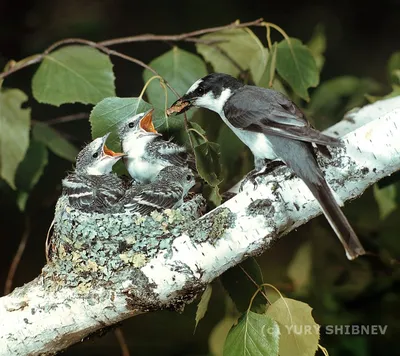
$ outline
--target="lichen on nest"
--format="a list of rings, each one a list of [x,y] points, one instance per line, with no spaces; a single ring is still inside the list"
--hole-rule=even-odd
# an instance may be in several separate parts
[[[205,205],[204,197],[197,195],[190,200],[186,202],[178,209],[167,209],[161,212],[154,211],[148,216],[126,213],[113,214],[85,213],[69,206],[67,197],[63,196],[59,198],[56,207],[54,221],[54,229],[50,239],[49,256],[50,263],[43,269],[43,276],[57,281],[59,285],[66,285],[79,288],[83,291],[92,283],[105,283],[118,271],[128,268],[140,268],[161,250],[169,250],[173,239],[178,236],[199,218]]]

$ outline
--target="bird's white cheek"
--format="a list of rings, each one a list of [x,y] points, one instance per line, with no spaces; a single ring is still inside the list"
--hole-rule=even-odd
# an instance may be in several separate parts
[[[117,161],[118,160],[112,157],[106,156],[100,160],[96,162],[93,166],[89,167],[88,172],[91,175],[102,175],[111,173],[113,165],[117,162]]]

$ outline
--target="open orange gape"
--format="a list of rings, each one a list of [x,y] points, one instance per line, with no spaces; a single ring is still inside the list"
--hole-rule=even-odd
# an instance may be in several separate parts
[[[153,117],[154,109],[151,109],[151,110],[147,112],[145,116],[141,119],[139,124],[141,128],[147,132],[150,132],[158,134],[158,133],[153,124]]]
[[[118,157],[125,156],[125,154],[123,153],[119,153],[115,152],[110,149],[104,144],[103,149],[104,154],[112,157]]]

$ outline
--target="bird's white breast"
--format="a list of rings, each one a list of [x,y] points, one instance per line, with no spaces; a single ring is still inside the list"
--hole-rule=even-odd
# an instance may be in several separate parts
[[[131,177],[141,183],[150,183],[159,172],[164,167],[156,163],[149,161],[147,156],[146,147],[150,140],[149,136],[145,136],[142,138],[133,138],[123,143],[123,151],[128,155],[124,158],[126,167]]]
[[[247,147],[249,147],[255,157],[265,159],[273,160],[277,158],[272,145],[268,139],[264,134],[260,133],[252,132],[245,130],[239,129],[233,126],[227,119],[222,109],[219,114],[222,119],[227,125],[238,137]]]

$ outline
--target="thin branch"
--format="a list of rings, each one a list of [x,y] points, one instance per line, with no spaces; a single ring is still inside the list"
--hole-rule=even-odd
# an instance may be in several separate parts
[[[82,112],[82,113],[73,114],[65,116],[55,118],[42,122],[50,126],[75,121],[89,118],[89,114],[87,113]]]
[[[145,34],[134,36],[125,37],[108,40],[100,42],[98,43],[102,45],[109,46],[119,44],[135,42],[154,41],[174,41],[199,42],[198,39],[192,38],[199,36],[209,33],[230,29],[261,25],[263,19],[261,18],[256,20],[248,22],[240,23],[237,21],[227,25],[204,29],[181,34],[173,35],[163,35]]]
[[[121,349],[121,355],[124,356],[130,356],[129,348],[128,348],[123,332],[121,327],[118,327],[114,332],[115,335],[117,339]]]
[[[12,289],[13,280],[15,275],[15,273],[21,260],[23,254],[30,234],[31,229],[30,226],[30,218],[26,214],[25,219],[25,226],[19,245],[16,253],[14,257],[10,266],[6,280],[4,291],[4,295],[6,295],[10,293]]]
[[[249,279],[259,290],[259,291],[263,296],[266,299],[267,303],[271,305],[272,304],[269,300],[267,296],[262,288],[262,286],[258,285],[256,281],[252,278],[242,266],[242,265],[238,264],[239,267],[245,274]]]

